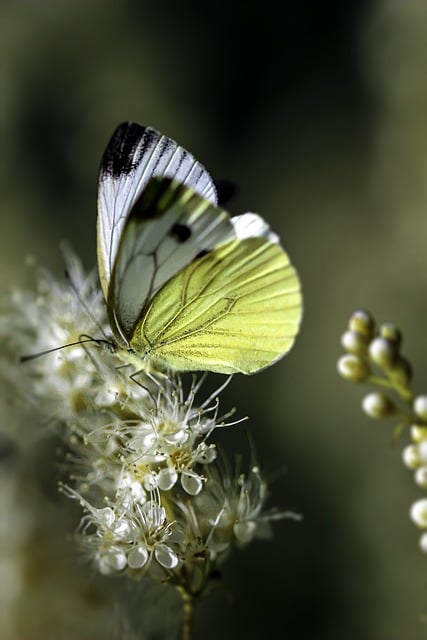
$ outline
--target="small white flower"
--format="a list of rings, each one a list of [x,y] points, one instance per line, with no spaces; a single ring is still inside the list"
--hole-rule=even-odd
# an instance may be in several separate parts
[[[205,490],[197,498],[195,503],[199,520],[206,518],[206,523],[200,528],[205,529],[208,524],[212,528],[210,536],[210,545],[219,553],[223,553],[227,545],[244,546],[255,538],[268,538],[271,534],[271,522],[283,518],[290,518],[299,519],[298,515],[285,511],[268,511],[264,509],[268,494],[266,482],[262,479],[259,467],[253,463],[248,474],[243,474],[237,470],[233,473],[225,459],[221,457],[220,465],[211,465],[206,468]]]
[[[120,422],[111,423],[110,434],[121,443],[121,457],[128,472],[138,478],[147,491],[158,487],[163,490],[171,490],[181,477],[181,487],[192,496],[202,490],[203,478],[194,468],[199,464],[208,465],[216,459],[215,445],[206,443],[206,438],[214,427],[211,417],[206,415],[213,413],[216,418],[218,404],[211,405],[207,403],[201,408],[194,406],[195,392],[201,386],[193,382],[186,397],[179,378],[164,379],[141,374],[139,379],[150,392],[139,404],[129,401],[126,407],[128,411],[134,412],[134,416]]]
[[[96,508],[73,489],[63,485],[63,492],[70,497],[78,500],[87,512],[81,523],[81,544],[87,543],[92,550],[93,557],[101,573],[108,574],[114,572],[120,572],[128,567],[134,570],[148,568],[154,558],[162,569],[172,570],[179,564],[179,556],[170,543],[174,523],[169,522],[165,510],[160,501],[160,494],[154,492],[149,499],[142,504],[135,502],[129,504],[126,508],[120,503],[103,508]]]

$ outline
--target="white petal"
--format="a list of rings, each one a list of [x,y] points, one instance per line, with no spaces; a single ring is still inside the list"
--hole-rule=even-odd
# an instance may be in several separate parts
[[[110,528],[115,519],[114,511],[109,507],[104,507],[106,508],[96,510],[96,515],[99,523],[106,528]]]
[[[164,439],[167,444],[175,444],[179,443],[182,444],[186,442],[188,440],[189,436],[188,432],[184,429],[181,429],[177,431],[176,432],[164,435]]]
[[[247,521],[249,522],[239,523],[235,524],[233,528],[236,538],[242,543],[247,543],[251,541],[253,537],[254,533],[256,529],[256,524],[252,521]]]
[[[155,549],[155,556],[160,565],[167,569],[171,569],[175,568],[178,564],[179,559],[175,552],[168,546],[163,544],[158,544]]]
[[[199,494],[202,489],[203,485],[203,481],[200,476],[194,473],[188,472],[183,472],[181,476],[181,483],[184,490],[190,495],[195,495]]]
[[[130,525],[128,521],[124,519],[119,519],[115,524],[113,530],[114,535],[118,538],[124,540],[128,538],[130,534],[131,530],[131,529]]]
[[[157,487],[157,478],[156,474],[152,473],[147,473],[144,477],[144,486],[147,491],[151,491]]]
[[[134,547],[128,554],[128,558],[127,559],[129,567],[133,569],[138,569],[143,567],[146,563],[148,559],[149,554],[146,548],[142,546]]]
[[[108,553],[106,553],[99,557],[98,564],[100,572],[105,575],[110,574],[114,572],[120,571],[124,569],[127,563],[126,554],[121,550],[112,548]]]
[[[171,489],[175,484],[178,478],[178,474],[174,469],[164,468],[158,474],[158,486],[160,489],[165,491]]]

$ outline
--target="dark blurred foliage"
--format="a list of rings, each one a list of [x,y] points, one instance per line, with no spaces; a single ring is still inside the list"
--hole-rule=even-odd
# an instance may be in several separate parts
[[[262,468],[274,477],[271,503],[304,514],[303,522],[277,522],[273,540],[254,543],[229,561],[220,585],[198,610],[195,639],[282,637],[301,640],[419,640],[427,633],[421,620],[427,605],[425,560],[417,548],[417,533],[408,518],[409,504],[419,495],[400,459],[400,447],[390,447],[392,425],[375,425],[359,412],[360,390],[340,380],[335,371],[340,335],[350,312],[358,306],[368,306],[380,321],[393,320],[404,330],[407,354],[415,363],[419,390],[427,390],[426,344],[422,334],[425,314],[425,177],[427,142],[417,131],[425,132],[427,111],[422,112],[425,87],[415,109],[412,102],[427,46],[411,47],[412,28],[419,44],[427,33],[425,11],[388,14],[387,3],[369,1],[236,4],[124,0],[120,3],[17,0],[0,6],[0,124],[2,177],[0,184],[0,283],[3,291],[32,282],[24,260],[30,252],[39,263],[61,273],[60,241],[67,238],[89,268],[95,267],[96,194],[99,160],[109,136],[120,121],[131,119],[156,127],[191,150],[216,178],[233,180],[238,188],[227,206],[233,214],[254,209],[273,224],[301,275],[306,306],[302,331],[292,352],[274,368],[250,378],[235,377],[222,397],[224,411],[236,405],[238,415],[249,415],[249,422],[222,431],[220,441],[228,451],[251,451],[245,432],[250,432]]]

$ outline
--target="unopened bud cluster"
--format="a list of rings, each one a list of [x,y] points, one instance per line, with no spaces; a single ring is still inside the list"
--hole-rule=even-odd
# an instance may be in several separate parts
[[[376,419],[393,418],[396,423],[394,432],[399,435],[404,429],[408,432],[411,442],[403,449],[402,458],[404,464],[414,473],[414,481],[420,489],[427,490],[427,394],[416,395],[411,388],[411,366],[401,352],[402,340],[401,331],[392,323],[377,324],[371,314],[365,310],[356,310],[350,317],[346,329],[341,338],[341,344],[346,353],[339,358],[337,365],[338,372],[344,379],[368,385],[373,389],[365,394],[362,400],[362,410],[370,417]],[[410,518],[423,532],[420,538],[420,548],[427,553],[427,497],[415,501],[410,509]]]
[[[343,378],[356,382],[370,382],[374,379],[378,383],[378,375],[383,377],[383,386],[396,391],[403,399],[408,399],[411,394],[409,386],[411,379],[411,369],[408,362],[401,352],[402,338],[400,330],[393,323],[386,323],[377,325],[370,313],[365,310],[357,310],[351,315],[346,329],[341,338],[341,344],[346,353],[338,359],[338,371]],[[375,418],[387,417],[396,411],[393,401],[389,395],[383,394],[368,397],[363,406],[367,414]]]

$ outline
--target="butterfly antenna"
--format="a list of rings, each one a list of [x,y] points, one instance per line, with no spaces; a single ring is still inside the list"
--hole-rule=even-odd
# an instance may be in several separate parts
[[[82,307],[89,317],[93,322],[104,337],[104,338],[108,343],[108,338],[102,326],[87,305],[83,298],[82,298],[78,289],[71,277],[70,273],[66,267],[64,270],[64,274],[72,290],[73,291]]]
[[[22,363],[27,362],[42,356],[53,352],[58,351],[64,348],[80,345],[90,342],[103,343],[109,341],[99,340],[94,338],[88,337],[84,337],[84,339],[49,349],[33,354],[25,355],[20,357],[19,361]]]

